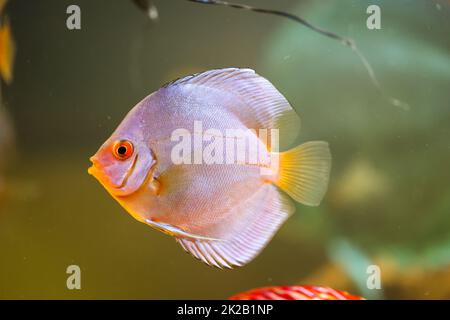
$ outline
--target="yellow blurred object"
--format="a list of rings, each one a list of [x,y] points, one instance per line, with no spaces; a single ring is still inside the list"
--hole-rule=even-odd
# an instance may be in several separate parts
[[[381,256],[375,259],[375,263],[380,266],[382,273],[382,284],[387,296],[395,296],[401,299],[450,299],[450,266],[428,268],[424,268],[420,265],[404,266],[398,264],[393,257]]]
[[[6,17],[4,23],[0,27],[0,74],[4,81],[9,84],[12,80],[12,74],[14,61],[15,51],[15,45],[12,36],[9,21]],[[0,10],[4,2],[0,4]]]
[[[368,200],[383,196],[389,191],[389,182],[387,176],[382,172],[378,170],[368,161],[364,159],[356,159],[349,165],[336,184],[335,184],[330,196],[335,204],[342,207],[362,204]]]
[[[0,0],[0,14],[2,13],[5,6],[7,2],[7,0]]]
[[[383,255],[374,258],[374,264],[380,267],[381,273],[381,285],[385,299],[450,299],[450,266],[446,266],[438,268],[424,268],[418,265],[405,266],[398,264],[392,256]],[[326,285],[332,287],[338,287],[342,290],[353,292],[357,292],[357,287],[343,267],[336,263],[330,262],[319,268],[307,277],[301,279],[298,283],[314,283],[318,285]]]

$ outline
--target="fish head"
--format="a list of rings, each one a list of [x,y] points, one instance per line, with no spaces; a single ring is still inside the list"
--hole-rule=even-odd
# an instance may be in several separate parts
[[[136,192],[151,178],[152,170],[156,163],[156,159],[150,149],[145,142],[141,135],[127,132],[120,130],[112,135],[100,148],[95,155],[90,158],[92,165],[88,170],[88,173],[94,176],[107,190],[113,197],[126,197]]]

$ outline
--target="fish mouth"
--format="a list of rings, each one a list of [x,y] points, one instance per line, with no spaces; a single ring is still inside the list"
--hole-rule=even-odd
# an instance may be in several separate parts
[[[113,184],[101,168],[101,167],[97,159],[95,159],[95,156],[91,157],[90,160],[92,162],[92,166],[88,168],[88,174],[93,176],[107,189],[111,188],[115,190],[120,193],[127,185],[129,179],[134,171],[135,170],[138,158],[138,154],[136,154],[133,159],[131,166],[130,166],[120,184],[117,185]]]

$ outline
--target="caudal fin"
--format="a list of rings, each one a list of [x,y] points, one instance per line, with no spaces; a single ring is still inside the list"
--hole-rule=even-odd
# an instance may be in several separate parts
[[[278,186],[296,201],[306,205],[315,206],[319,205],[327,189],[331,165],[331,155],[327,142],[321,141],[314,141],[305,143],[285,152],[280,153],[280,169],[278,179],[276,183]]]

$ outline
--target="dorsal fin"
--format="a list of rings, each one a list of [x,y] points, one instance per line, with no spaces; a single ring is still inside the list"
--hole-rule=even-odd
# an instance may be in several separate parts
[[[298,135],[300,127],[300,119],[285,97],[266,79],[260,76],[250,69],[228,68],[224,69],[217,69],[191,75],[170,82],[163,87],[168,88],[187,85],[201,86],[224,91],[235,96],[243,102],[247,108],[242,108],[242,105],[231,105],[227,107],[250,129],[279,129],[279,135],[281,143],[286,147],[292,143]]]

